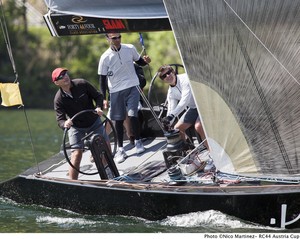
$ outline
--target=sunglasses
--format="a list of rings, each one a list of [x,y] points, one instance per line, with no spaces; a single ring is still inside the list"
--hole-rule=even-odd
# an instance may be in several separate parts
[[[171,69],[169,69],[166,73],[160,76],[160,77],[162,80],[166,78],[168,74],[169,75],[174,71]]]
[[[56,78],[56,81],[63,79],[67,74],[67,72],[65,72],[61,74]]]
[[[121,35],[117,37],[114,37],[108,38],[114,40],[121,39]]]

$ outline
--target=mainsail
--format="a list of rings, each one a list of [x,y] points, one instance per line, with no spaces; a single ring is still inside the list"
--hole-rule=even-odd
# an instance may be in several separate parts
[[[299,173],[300,140],[300,67],[300,0],[295,0],[164,0],[171,24],[185,67],[190,79],[208,138],[209,142],[213,149],[215,157],[231,158],[234,172],[243,173],[253,173],[279,175],[293,175]]]

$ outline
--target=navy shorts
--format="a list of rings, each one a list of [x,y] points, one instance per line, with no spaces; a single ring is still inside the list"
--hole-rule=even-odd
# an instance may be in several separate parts
[[[187,123],[194,125],[197,120],[199,116],[197,109],[198,108],[189,108],[181,117],[179,120],[180,122]]]
[[[136,118],[138,115],[138,106],[140,97],[138,89],[135,86],[118,92],[112,93],[110,95],[110,118],[113,120],[125,120],[127,113],[129,117],[135,116]]]
[[[100,117],[98,117],[96,121],[95,121],[93,125],[87,128],[80,128],[72,126],[68,131],[68,135],[70,144],[73,150],[74,149],[83,149],[84,147],[84,142],[80,140],[85,136],[85,135],[93,131],[94,131],[94,134],[102,135],[104,137],[105,141],[108,141],[109,140],[101,121]]]

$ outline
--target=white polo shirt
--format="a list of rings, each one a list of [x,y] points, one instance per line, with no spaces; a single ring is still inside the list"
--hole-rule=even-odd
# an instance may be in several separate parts
[[[186,109],[186,107],[192,108],[196,108],[196,105],[192,93],[189,80],[187,74],[185,73],[183,74],[178,74],[177,77],[177,81],[176,86],[171,87],[170,85],[169,87],[167,97],[168,102],[168,106],[167,115],[173,114],[174,116],[178,116],[182,111]]]
[[[98,75],[107,75],[108,81],[108,86],[111,93],[117,92],[131,87],[139,85],[139,80],[136,73],[134,68],[133,61],[139,60],[140,56],[137,51],[135,47],[131,44],[121,44],[121,47],[119,51],[114,51],[110,48],[105,51],[100,58],[98,68]]]

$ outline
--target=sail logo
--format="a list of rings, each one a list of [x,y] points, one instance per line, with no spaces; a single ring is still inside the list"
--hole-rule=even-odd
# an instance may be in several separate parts
[[[73,17],[72,18],[72,22],[77,24],[81,24],[86,22],[88,20],[86,20],[81,16],[75,16]]]
[[[285,226],[290,225],[299,220],[300,218],[300,214],[294,219],[290,221],[287,222],[286,219],[287,206],[286,204],[282,204],[281,207],[281,215],[280,228],[285,229]],[[270,223],[272,225],[274,225],[276,223],[276,219],[275,218],[271,218]]]
[[[92,34],[97,33],[95,25],[92,23],[87,23],[88,19],[85,18],[81,16],[73,16],[71,20],[73,24],[67,24],[67,26],[66,26],[69,31],[70,34]]]
[[[123,24],[122,20],[118,19],[110,19],[112,20],[107,19],[103,19],[102,22],[106,30],[116,30],[125,29],[125,25]]]

